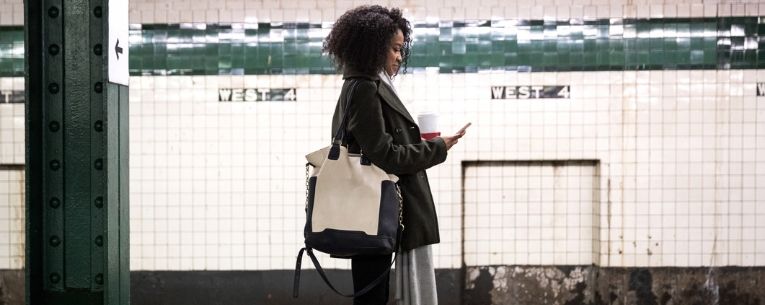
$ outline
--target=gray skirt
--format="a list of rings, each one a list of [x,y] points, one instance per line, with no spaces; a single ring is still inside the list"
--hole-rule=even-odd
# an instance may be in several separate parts
[[[438,303],[431,245],[427,245],[399,253],[396,263],[395,270],[395,304],[400,305],[435,305]]]

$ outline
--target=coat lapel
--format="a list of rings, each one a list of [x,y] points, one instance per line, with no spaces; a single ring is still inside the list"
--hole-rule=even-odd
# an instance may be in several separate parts
[[[378,90],[382,98],[386,103],[412,123],[416,125],[416,123],[406,108],[393,90],[393,89],[388,86],[388,84],[381,80]]]
[[[392,88],[389,86],[376,75],[368,75],[360,72],[350,67],[344,67],[343,79],[358,77],[366,78],[374,81],[378,83],[378,91],[384,101],[396,111],[400,113],[405,118],[412,123],[416,125],[416,123],[409,113]]]

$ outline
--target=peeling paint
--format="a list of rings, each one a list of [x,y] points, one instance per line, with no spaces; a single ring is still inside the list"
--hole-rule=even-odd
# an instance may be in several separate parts
[[[636,304],[643,305],[658,305],[656,298],[652,291],[653,289],[653,281],[651,272],[646,269],[637,269],[630,272],[629,286],[629,290],[634,292],[634,296],[636,299]]]
[[[24,304],[24,270],[0,270],[0,305],[20,305]]]
[[[465,304],[495,304],[510,305],[533,304],[568,305],[722,305],[726,304],[763,305],[762,300],[765,300],[765,290],[760,288],[765,281],[765,268],[720,267],[676,268],[602,268],[594,266],[484,266],[467,268],[466,287],[471,287],[464,292]]]
[[[491,266],[491,267],[469,268],[467,280],[466,304],[480,304],[471,302],[481,299],[485,299],[485,290],[481,289],[489,286],[481,283],[487,280],[477,280],[482,277],[490,276],[492,291],[490,291],[490,299],[481,304],[578,304],[576,300],[588,300],[593,298],[587,289],[588,285],[586,279],[589,273],[586,267],[532,267],[510,266]],[[478,283],[469,283],[474,280]]]
[[[719,305],[719,287],[716,282],[716,278],[714,275],[714,268],[710,267],[706,275],[706,280],[704,284],[704,287],[711,296],[712,297],[710,301],[712,305]],[[716,236],[715,239],[716,242]]]
[[[470,293],[466,295],[464,304],[469,305],[483,305],[492,304],[492,293],[494,293],[493,275],[497,273],[492,271],[495,267],[480,267],[468,271],[470,281],[466,284],[466,291],[470,291]]]

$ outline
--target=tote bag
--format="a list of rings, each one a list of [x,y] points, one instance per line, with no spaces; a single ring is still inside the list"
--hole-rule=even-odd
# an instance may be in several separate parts
[[[299,286],[299,277],[303,252],[307,252],[320,275],[330,288],[341,295],[349,297],[361,295],[367,292],[381,281],[388,272],[390,268],[366,287],[355,294],[347,295],[340,292],[330,283],[312,251],[314,249],[328,254],[333,257],[348,258],[358,255],[382,255],[396,252],[403,228],[402,219],[402,198],[397,183],[398,177],[388,173],[371,163],[363,154],[351,154],[342,143],[347,134],[348,112],[352,96],[357,84],[354,80],[350,82],[345,105],[343,118],[331,145],[308,154],[306,168],[306,221],[304,231],[305,247],[298,251],[293,296],[297,298]],[[309,166],[313,166],[313,173],[308,177]]]

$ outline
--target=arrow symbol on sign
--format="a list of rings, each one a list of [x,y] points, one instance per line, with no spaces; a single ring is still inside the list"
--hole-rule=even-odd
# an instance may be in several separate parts
[[[115,46],[115,51],[117,58],[118,60],[119,58],[119,54],[123,53],[123,48],[119,46],[119,39],[117,39]]]

